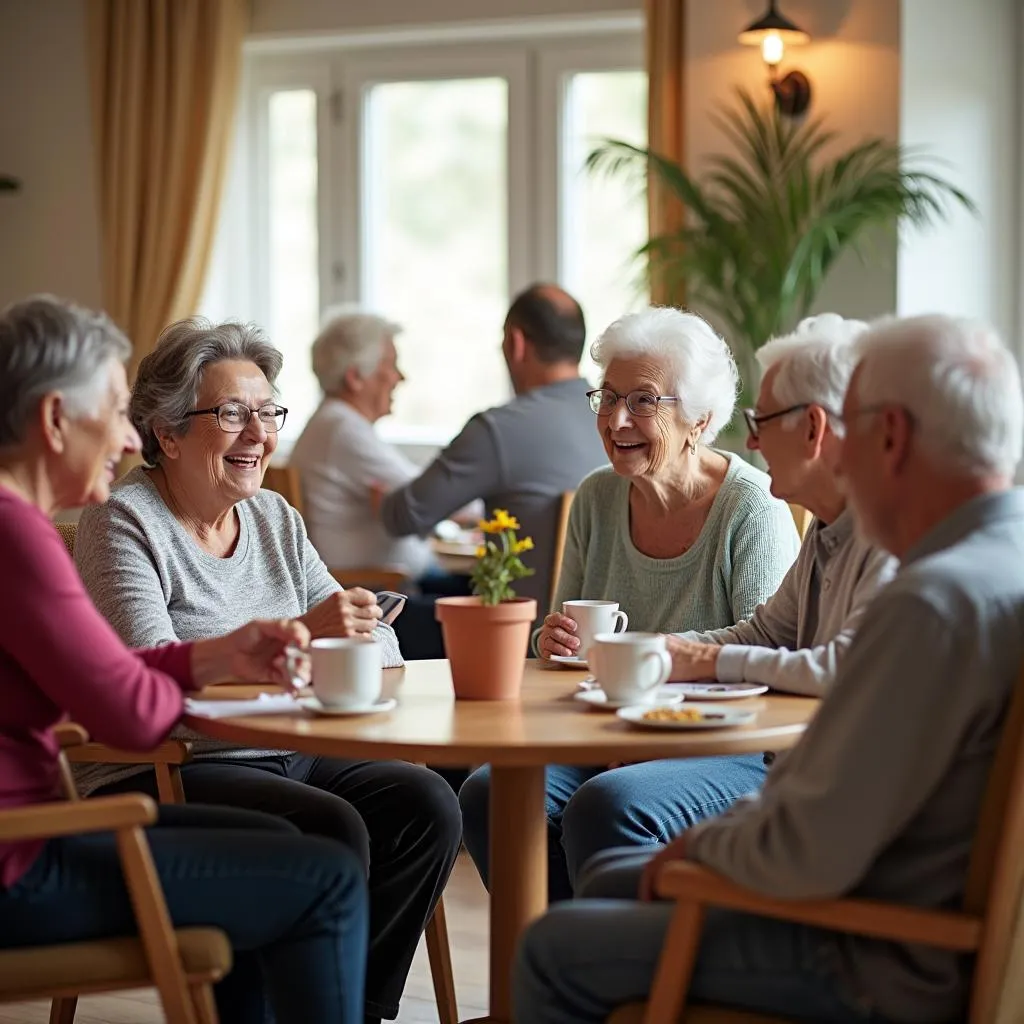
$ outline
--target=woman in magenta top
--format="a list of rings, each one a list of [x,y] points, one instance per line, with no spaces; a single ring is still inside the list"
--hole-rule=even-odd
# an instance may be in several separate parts
[[[124,366],[131,345],[107,318],[43,296],[10,307],[0,315],[0,633],[0,810],[61,799],[54,726],[69,715],[99,741],[142,751],[160,743],[182,714],[183,691],[226,679],[283,678],[283,647],[309,638],[302,624],[283,620],[253,622],[217,639],[130,652],[93,607],[49,518],[57,509],[104,501],[122,453],[139,451],[139,439],[127,418],[128,392]],[[356,857],[339,843],[301,835],[280,819],[248,811],[192,806],[161,808],[159,824],[148,831],[150,844],[172,918],[177,926],[209,925],[225,930],[235,950],[235,968],[216,990],[222,1024],[263,1022],[270,1002],[278,1024],[362,1021],[367,932],[366,880]],[[135,924],[112,835],[94,834],[32,842],[0,843],[0,948],[43,945],[134,933]]]

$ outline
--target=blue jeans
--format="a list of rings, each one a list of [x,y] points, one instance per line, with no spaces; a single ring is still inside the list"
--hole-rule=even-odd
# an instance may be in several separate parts
[[[626,1003],[647,999],[674,905],[592,897],[602,892],[602,874],[597,870],[581,888],[581,899],[555,907],[528,929],[521,944],[514,970],[514,1022],[527,1024],[602,1024],[614,1009]],[[835,967],[833,937],[823,930],[722,910],[708,911],[689,992],[691,1000],[821,1024],[886,1024],[869,1004],[846,991]],[[616,895],[622,884],[618,878],[612,886]],[[638,882],[638,870],[633,875],[633,893]]]
[[[721,813],[742,796],[760,789],[767,771],[761,754],[736,756],[655,761],[612,769],[556,765],[546,766],[546,804],[548,839],[549,903],[571,898],[587,860],[606,849],[628,846],[649,846],[667,842],[701,820]],[[486,886],[488,881],[490,768],[486,765],[472,774],[458,792],[463,816],[463,840]]]
[[[171,917],[176,926],[211,926],[224,930],[235,952],[235,968],[215,989],[221,1024],[263,1024],[272,1006],[277,1024],[307,1024],[312,1021],[352,1024],[363,1021],[368,921],[368,903],[364,872],[355,855],[334,841],[300,835],[292,826],[271,816],[225,808],[161,806],[158,824],[146,832]],[[112,834],[100,833],[50,839],[24,876],[0,893],[0,949],[53,944],[136,934],[136,925]]]

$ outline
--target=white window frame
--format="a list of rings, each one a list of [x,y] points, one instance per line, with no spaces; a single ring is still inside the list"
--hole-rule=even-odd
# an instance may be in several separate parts
[[[500,76],[508,80],[508,288],[510,297],[534,280],[560,280],[564,262],[559,239],[563,220],[561,122],[565,77],[573,72],[643,68],[643,18],[638,12],[611,16],[540,19],[373,31],[319,38],[256,40],[246,43],[238,129],[215,254],[231,312],[263,323],[270,322],[269,262],[261,255],[269,250],[268,94],[285,88],[312,89],[317,95],[319,274],[320,310],[339,303],[359,301],[364,291],[362,183],[364,174],[362,136],[366,90],[379,82]],[[384,432],[391,441],[442,444],[451,439],[447,432],[390,424]]]

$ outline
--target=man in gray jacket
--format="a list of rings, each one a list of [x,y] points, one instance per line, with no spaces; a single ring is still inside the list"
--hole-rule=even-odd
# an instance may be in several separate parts
[[[858,535],[836,472],[837,449],[844,429],[838,417],[856,360],[855,342],[868,325],[829,313],[804,320],[792,334],[769,342],[756,353],[764,373],[756,408],[745,411],[749,449],[762,451],[772,478],[772,495],[807,508],[815,518],[805,537],[797,559],[774,594],[745,621],[712,632],[678,634],[668,639],[673,661],[673,681],[716,679],[725,683],[764,684],[781,691],[820,697],[831,683],[873,595],[895,573],[895,559]]]
[[[845,399],[840,467],[860,533],[902,560],[894,579],[871,603],[822,707],[795,748],[779,760],[760,794],[697,826],[648,859],[636,875],[644,902],[586,899],[555,908],[528,931],[517,962],[515,1019],[526,1024],[596,1024],[618,1005],[647,995],[673,907],[650,900],[656,871],[669,859],[692,859],[757,892],[791,900],[852,896],[936,909],[962,905],[978,812],[1024,652],[1024,493],[1011,487],[1024,436],[1024,405],[1016,360],[989,328],[936,315],[895,322],[872,329],[859,342],[862,355]],[[821,1022],[911,1021],[928,1024],[964,1019],[972,958],[926,947],[880,941],[715,909],[707,914],[690,989],[691,999]],[[584,896],[601,895],[603,882],[598,872]]]

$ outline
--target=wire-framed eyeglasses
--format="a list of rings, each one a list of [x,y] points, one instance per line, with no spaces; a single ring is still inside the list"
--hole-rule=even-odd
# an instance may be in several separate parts
[[[624,400],[628,411],[634,416],[643,418],[655,416],[661,402],[680,402],[679,396],[659,396],[643,390],[634,390],[625,395],[621,395],[609,388],[597,388],[586,393],[592,410],[597,416],[610,415],[620,400]]]
[[[808,409],[811,403],[799,403],[772,413],[758,414],[755,408],[743,408],[743,415],[750,436],[755,439],[759,438],[760,429],[763,424],[797,411]]]
[[[203,415],[214,415],[221,430],[227,433],[240,433],[246,429],[253,415],[257,416],[264,429],[270,434],[282,430],[289,409],[275,404],[269,404],[253,409],[241,403],[229,402],[212,408],[196,410],[186,413],[188,417]]]

